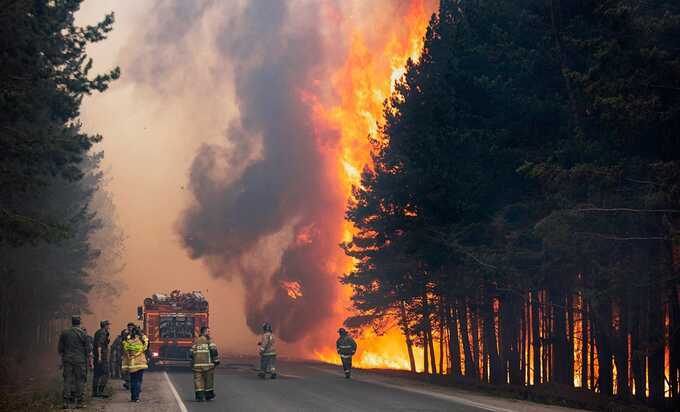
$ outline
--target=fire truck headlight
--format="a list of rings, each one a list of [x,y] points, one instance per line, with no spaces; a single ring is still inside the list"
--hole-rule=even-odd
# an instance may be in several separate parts
[[[154,357],[158,357],[159,355],[159,353],[157,352],[153,352],[152,355]]]

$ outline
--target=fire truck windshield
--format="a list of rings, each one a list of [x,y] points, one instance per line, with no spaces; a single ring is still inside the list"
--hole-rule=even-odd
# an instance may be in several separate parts
[[[194,318],[189,316],[165,315],[160,317],[160,339],[190,339],[194,337]]]

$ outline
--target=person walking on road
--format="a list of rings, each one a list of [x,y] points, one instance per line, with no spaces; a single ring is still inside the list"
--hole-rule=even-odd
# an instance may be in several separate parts
[[[58,345],[58,352],[61,357],[63,372],[63,395],[64,409],[70,408],[71,404],[75,404],[75,408],[85,408],[84,399],[84,390],[87,371],[87,367],[92,365],[92,349],[86,332],[80,327],[81,321],[80,316],[76,315],[71,319],[72,326],[61,333]]]
[[[268,373],[272,379],[276,379],[277,375],[276,370],[276,359],[275,340],[272,331],[272,325],[266,322],[262,325],[263,331],[263,335],[261,341],[257,344],[261,346],[259,350],[260,354],[260,372],[258,376],[265,379]]]
[[[200,336],[195,339],[190,350],[192,365],[196,401],[200,402],[205,401],[209,401],[215,398],[214,387],[214,373],[216,367],[220,362],[216,344],[211,341],[209,327],[203,326],[200,331]]]
[[[93,351],[94,362],[93,379],[93,387],[92,396],[106,398],[109,396],[105,392],[105,388],[108,381],[109,373],[109,365],[108,360],[110,337],[109,332],[110,324],[108,320],[104,320],[100,322],[100,329],[94,334]]]
[[[131,396],[131,402],[139,402],[143,379],[144,370],[148,368],[147,360],[145,352],[148,347],[148,340],[138,327],[132,327],[132,332],[127,336],[123,342],[123,355],[122,370],[129,373]]]
[[[357,346],[355,341],[348,333],[344,328],[338,329],[339,337],[336,343],[336,347],[337,351],[341,358],[342,364],[344,370],[345,376],[348,380],[351,376],[352,362],[352,356],[355,354]]]

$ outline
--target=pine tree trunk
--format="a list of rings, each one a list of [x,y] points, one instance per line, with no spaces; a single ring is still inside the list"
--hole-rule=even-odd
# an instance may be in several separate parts
[[[476,304],[470,309],[471,317],[472,332],[473,342],[473,353],[474,367],[477,372],[477,375],[483,383],[486,374],[482,371],[480,376],[480,364],[483,364],[483,358],[479,355],[482,355],[481,347],[479,337],[479,322],[478,305]]]
[[[581,357],[582,363],[580,372],[581,374],[581,384],[583,388],[589,388],[589,377],[588,373],[589,369],[589,358],[590,342],[588,320],[587,304],[582,294],[580,298],[581,310],[581,328],[582,340]]]
[[[475,365],[471,347],[470,346],[470,332],[469,330],[471,326],[469,321],[469,317],[467,311],[467,306],[464,298],[459,299],[458,318],[460,322],[462,339],[465,361],[465,377],[477,378],[477,368],[473,365]]]
[[[569,368],[573,369],[573,351],[571,356],[569,356],[569,343],[567,339],[567,332],[565,315],[568,311],[569,305],[562,291],[553,289],[550,298],[551,302],[555,304],[553,308],[554,312],[554,332],[551,340],[553,343],[554,351],[553,358],[555,359],[552,377],[554,382],[565,385],[571,385],[574,381],[569,379]],[[563,309],[566,305],[567,310]]]
[[[531,310],[531,328],[533,351],[533,370],[534,384],[537,385],[541,383],[540,377],[541,365],[541,349],[539,331],[539,305],[537,293],[536,291],[532,291],[530,296],[531,302],[530,306]]]
[[[664,343],[664,313],[661,297],[660,288],[653,285],[650,288],[649,313],[648,311],[649,327],[649,339],[648,343],[649,349],[648,361],[649,399],[653,405],[662,405],[664,398],[664,352],[665,348]]]
[[[411,332],[408,324],[408,320],[406,311],[405,302],[402,300],[400,303],[401,327],[405,338],[409,360],[410,364],[411,372],[416,373],[416,366],[415,359],[413,351],[413,343],[411,337]]]
[[[440,300],[440,304],[441,308],[440,307],[439,330],[439,372],[441,375],[445,375],[444,366],[444,346],[445,348],[444,339],[444,324],[445,320],[444,311],[444,304],[442,300]]]
[[[458,377],[462,376],[461,370],[460,347],[459,335],[455,308],[450,306],[447,311],[448,317],[449,339],[449,347],[451,362],[451,376]]]
[[[426,375],[430,373],[429,364],[429,358],[427,352],[427,350],[429,345],[427,337],[427,333],[424,331],[422,332],[423,348],[423,371]]]
[[[593,321],[594,319],[594,334],[597,344],[598,354],[599,375],[598,386],[601,394],[611,396],[613,391],[612,380],[612,359],[611,336],[612,330],[611,326],[612,312],[611,303],[607,301],[603,301],[593,308],[594,312]]]

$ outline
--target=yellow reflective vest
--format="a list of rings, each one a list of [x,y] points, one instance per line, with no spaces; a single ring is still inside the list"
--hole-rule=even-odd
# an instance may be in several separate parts
[[[219,359],[213,359],[213,354],[217,355],[217,346],[209,339],[205,336],[199,336],[194,341],[190,350],[192,361],[192,369],[197,370],[208,370],[215,367],[215,361],[219,362]]]
[[[128,335],[122,343],[123,349],[122,370],[131,373],[148,368],[147,360],[145,352],[148,347],[148,338],[143,335],[140,337],[133,337]]]

